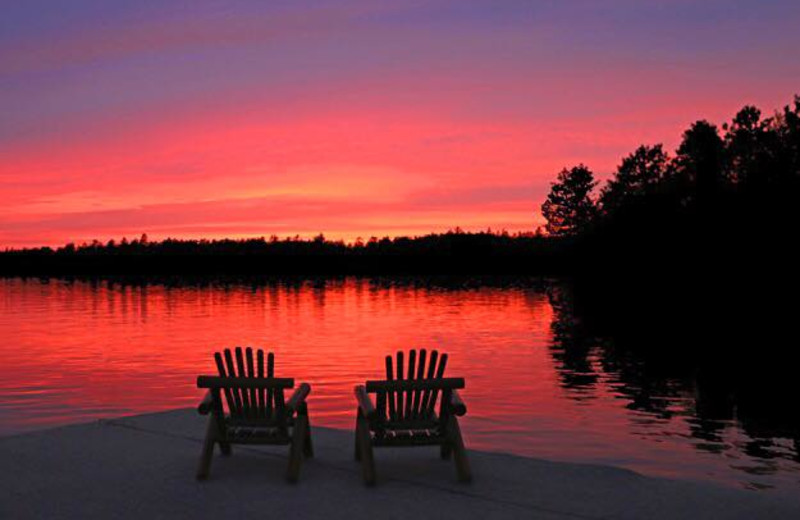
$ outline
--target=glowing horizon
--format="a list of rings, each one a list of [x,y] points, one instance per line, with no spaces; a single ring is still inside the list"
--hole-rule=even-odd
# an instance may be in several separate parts
[[[147,233],[152,239],[325,235],[334,240],[425,234],[453,229],[532,231],[543,222],[538,208],[558,170],[580,162],[589,165],[602,180],[636,145],[662,142],[672,151],[689,123],[702,117],[720,125],[747,103],[769,112],[789,102],[800,84],[800,68],[792,51],[800,46],[800,6],[790,1],[655,2],[647,6],[631,0],[615,0],[602,6],[587,0],[565,2],[413,1],[400,6],[391,2],[329,1],[270,5],[246,0],[223,6],[207,1],[193,2],[190,10],[149,0],[135,3],[77,0],[66,7],[43,1],[8,8],[0,24],[0,196],[0,248],[128,239]]]

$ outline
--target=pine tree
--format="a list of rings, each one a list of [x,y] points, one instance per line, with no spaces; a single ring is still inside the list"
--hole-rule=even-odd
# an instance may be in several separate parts
[[[596,184],[593,174],[587,167],[581,164],[570,169],[564,169],[558,175],[557,181],[552,184],[550,193],[541,208],[543,216],[547,221],[546,229],[550,235],[559,236],[568,236],[577,234],[586,229],[593,220],[596,214],[596,206],[591,197],[591,193]]]

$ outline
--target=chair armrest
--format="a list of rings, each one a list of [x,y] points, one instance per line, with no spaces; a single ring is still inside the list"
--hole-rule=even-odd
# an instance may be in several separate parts
[[[451,396],[451,406],[453,413],[457,416],[462,416],[466,414],[467,408],[457,390],[453,390]]]
[[[198,412],[202,415],[206,415],[212,411],[213,407],[213,399],[211,391],[207,391],[203,399],[198,406]]]
[[[291,412],[298,411],[302,404],[304,404],[307,397],[311,390],[310,384],[306,383],[301,383],[295,390],[290,398],[286,404],[286,408]]]
[[[355,387],[355,394],[359,408],[364,417],[371,419],[375,416],[376,412],[375,406],[368,394],[364,385],[359,385]]]

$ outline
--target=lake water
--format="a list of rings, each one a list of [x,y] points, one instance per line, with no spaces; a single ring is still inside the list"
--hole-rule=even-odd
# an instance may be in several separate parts
[[[473,280],[443,286],[405,281],[356,279],[259,283],[143,284],[54,280],[0,279],[0,435],[95,419],[196,405],[203,393],[194,386],[199,373],[214,373],[212,352],[235,345],[261,347],[276,354],[276,374],[313,384],[309,403],[313,424],[351,429],[355,410],[352,387],[362,381],[381,377],[385,354],[420,346],[449,353],[448,376],[464,376],[468,383],[463,395],[469,411],[463,422],[468,447],[550,459],[616,465],[652,475],[705,480],[772,493],[795,493],[800,482],[799,432],[793,430],[760,437],[738,419],[734,402],[730,414],[708,414],[692,376],[653,375],[633,353],[622,354],[607,341],[577,341],[570,335],[571,317],[552,301],[560,285],[533,280],[489,285]]]

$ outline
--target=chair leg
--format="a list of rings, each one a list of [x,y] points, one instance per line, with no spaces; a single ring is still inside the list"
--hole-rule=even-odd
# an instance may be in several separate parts
[[[446,441],[445,443],[441,444],[440,449],[440,456],[442,460],[450,460],[452,451],[452,448],[449,442]]]
[[[290,448],[289,460],[287,474],[287,481],[294,483],[298,480],[303,448],[305,442],[307,430],[307,418],[302,415],[298,415],[295,421]]]
[[[204,480],[208,477],[213,456],[214,446],[216,439],[218,430],[215,417],[211,414],[209,420],[198,467],[196,477],[199,480]]]
[[[369,432],[369,426],[365,418],[359,417],[358,422],[360,423],[357,428],[358,444],[360,448],[360,457],[362,465],[363,477],[366,485],[371,486],[375,484],[376,478],[374,463],[373,450]]]
[[[452,445],[452,449],[459,481],[464,482],[471,482],[472,476],[468,458],[458,422],[455,417],[451,417],[451,422],[450,433]]]
[[[355,442],[354,457],[356,461],[361,461],[361,448],[360,443],[361,431],[360,433],[361,426],[361,422],[358,414],[357,414],[355,426]]]
[[[222,426],[224,421],[220,420],[221,415],[220,414],[212,413],[214,420],[216,428],[216,438],[219,445],[220,451],[222,455],[227,457],[232,455],[232,451],[231,444],[228,440],[227,435],[225,430]]]
[[[227,457],[232,455],[232,450],[231,446],[229,442],[220,440],[219,445],[220,451],[222,455]]]
[[[306,429],[303,447],[303,453],[306,458],[314,458],[314,453],[312,440],[310,420],[306,407],[304,415],[306,424]]]

